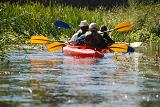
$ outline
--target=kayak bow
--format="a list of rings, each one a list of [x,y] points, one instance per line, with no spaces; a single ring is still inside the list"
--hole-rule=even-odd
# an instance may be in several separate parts
[[[105,55],[101,52],[97,50],[95,50],[92,48],[88,46],[75,46],[67,45],[63,47],[63,51],[64,55],[70,56],[85,57],[92,57],[103,58],[104,56]]]

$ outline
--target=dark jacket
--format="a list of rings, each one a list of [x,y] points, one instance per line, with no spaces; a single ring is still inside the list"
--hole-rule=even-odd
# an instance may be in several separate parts
[[[104,39],[107,44],[108,44],[109,47],[111,45],[116,42],[112,40],[109,36],[107,32],[108,31],[100,32],[102,31],[99,32]]]
[[[101,35],[96,31],[92,31],[92,33],[90,30],[88,33],[87,31],[85,35],[85,39],[84,43],[85,45],[97,48],[102,49],[107,47],[107,45],[105,41]]]

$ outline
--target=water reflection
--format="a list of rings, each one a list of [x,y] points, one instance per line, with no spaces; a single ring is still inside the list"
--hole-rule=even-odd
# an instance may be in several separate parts
[[[11,62],[1,63],[0,68],[0,106],[16,106],[14,107],[23,106],[36,106],[40,107],[49,106],[66,107],[70,106],[73,107],[77,106],[82,107],[92,107],[96,106],[101,107],[141,107],[160,106],[159,102],[160,100],[160,86],[159,61],[149,59],[153,57],[151,57],[141,52],[133,53],[109,53],[105,54],[105,57],[101,59],[97,58],[81,58],[65,56],[60,52],[50,53],[45,50],[28,50],[28,52],[20,51],[16,51],[10,58]]]

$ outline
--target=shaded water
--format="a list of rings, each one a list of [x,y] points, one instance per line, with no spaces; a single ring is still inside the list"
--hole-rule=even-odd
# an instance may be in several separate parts
[[[30,106],[37,107],[90,107],[160,107],[160,63],[159,59],[154,56],[158,55],[157,52],[157,48],[150,51],[144,47],[136,50],[138,52],[132,53],[107,53],[104,58],[77,58],[73,57],[65,56],[60,52],[50,53],[45,50],[27,50],[27,52],[22,50],[18,50],[13,53],[9,58],[10,62],[1,63],[0,68],[0,107],[12,107],[10,106],[19,107],[32,107]]]

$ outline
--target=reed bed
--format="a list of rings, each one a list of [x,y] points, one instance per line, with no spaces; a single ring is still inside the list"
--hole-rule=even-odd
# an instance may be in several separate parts
[[[110,33],[110,35],[115,41],[130,42],[138,41],[142,41],[146,43],[153,42],[158,42],[160,39],[159,34],[160,36],[160,4],[144,5],[141,4],[137,5],[133,4],[127,7],[116,7],[108,10],[103,7],[100,7],[90,11],[87,7],[83,8],[78,8],[70,6],[61,6],[59,5],[45,6],[39,3],[32,3],[20,5],[18,4],[0,3],[0,23],[1,27],[0,32],[0,41],[4,41],[0,43],[1,48],[0,49],[0,53],[4,53],[4,50],[8,50],[8,45],[14,44],[18,45],[20,44],[24,44],[28,43],[31,36],[39,34],[39,35],[43,35],[47,36],[52,39],[58,40],[62,39],[65,40],[70,38],[74,32],[79,29],[78,25],[81,20],[88,20],[89,23],[96,22],[98,26],[105,25],[110,29],[119,23],[126,21],[130,21],[134,25],[133,29],[127,32],[117,32],[115,31]],[[67,23],[71,26],[71,29],[62,29],[58,28],[53,24],[55,20],[59,20],[63,21]],[[6,38],[10,42],[4,42]]]

